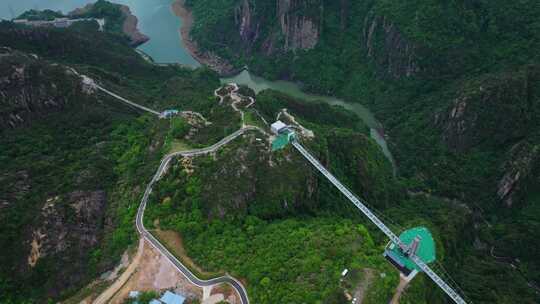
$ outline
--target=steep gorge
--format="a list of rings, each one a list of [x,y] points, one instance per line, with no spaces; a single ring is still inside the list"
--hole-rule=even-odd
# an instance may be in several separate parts
[[[275,71],[279,77],[303,80],[298,75],[295,56],[305,56],[304,52],[308,52],[318,47],[337,47],[334,40],[346,32],[353,33],[354,37],[350,37],[360,44],[363,50],[363,57],[376,63],[381,74],[394,78],[411,77],[420,71],[417,55],[418,45],[410,41],[400,30],[397,24],[372,8],[368,8],[358,17],[358,5],[345,0],[339,2],[295,0],[255,1],[242,0],[234,4],[230,14],[225,13],[215,6],[203,7],[206,3],[202,1],[186,1],[186,6],[194,11],[195,18],[204,8],[210,9],[205,14],[219,14],[221,18],[213,19],[209,24],[204,20],[195,19],[195,26],[191,33],[203,51],[215,52],[224,59],[228,60],[238,67],[246,64],[255,71],[266,74],[270,72],[266,64],[277,60],[279,70]],[[220,50],[217,45],[226,45],[234,51]],[[208,35],[212,35],[214,40],[207,40]]]
[[[196,21],[191,34],[203,49],[212,50],[238,67],[247,65],[251,71],[268,78],[286,79],[301,82],[307,90],[340,97],[348,101],[368,105],[383,123],[403,181],[413,193],[431,193],[467,204],[473,212],[474,225],[470,239],[462,240],[461,246],[453,251],[454,272],[464,279],[465,288],[475,301],[504,303],[515,297],[536,301],[534,282],[540,282],[540,266],[537,260],[540,244],[529,236],[540,233],[540,213],[537,209],[539,194],[537,188],[539,177],[538,167],[540,80],[538,76],[540,37],[538,32],[540,9],[536,1],[510,2],[501,0],[438,2],[423,0],[410,1],[384,0],[348,1],[232,1],[221,6],[206,7],[207,11],[202,14],[206,0],[193,0],[188,2]],[[501,266],[490,257],[489,245],[495,246],[498,253],[517,258],[516,266],[519,271]],[[491,279],[481,286],[474,279],[492,271],[512,282],[507,286]],[[216,16],[209,22],[206,16]],[[497,291],[487,298],[490,290]]]
[[[261,18],[262,11],[257,10],[256,4],[251,3],[247,0],[237,7],[235,13],[235,24],[242,41],[249,47],[255,47],[260,43],[260,48],[251,50],[269,55],[281,52],[311,49],[317,44],[319,37],[320,22],[316,16],[312,16],[302,13],[302,9],[306,9],[306,4],[302,1],[295,1],[283,0],[275,1],[276,9],[276,15],[271,17],[268,21],[277,24],[277,30],[266,32],[262,32],[269,26]]]

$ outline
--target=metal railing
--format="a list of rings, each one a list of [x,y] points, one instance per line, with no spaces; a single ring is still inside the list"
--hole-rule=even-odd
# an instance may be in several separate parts
[[[293,139],[292,145],[320,172],[365,215],[394,243],[401,248],[402,252],[407,252],[408,246],[401,241],[373,212],[345,186],[336,178],[314,157],[297,141]],[[466,304],[462,297],[453,289],[438,275],[425,263],[416,255],[410,255],[409,258],[423,271],[455,302],[459,304]]]

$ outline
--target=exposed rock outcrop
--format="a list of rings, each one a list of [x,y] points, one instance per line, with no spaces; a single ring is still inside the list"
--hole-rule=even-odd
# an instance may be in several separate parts
[[[277,3],[278,16],[281,29],[281,32],[284,36],[285,43],[284,48],[285,50],[306,49],[311,49],[317,44],[319,36],[319,26],[318,21],[314,19],[314,16],[307,16],[300,13],[296,13],[301,5],[305,5],[303,1],[285,0],[279,0]]]
[[[25,124],[32,116],[42,116],[65,107],[71,98],[82,93],[80,79],[61,66],[48,64],[38,59],[34,56],[15,51],[8,48],[0,48],[0,128],[13,128]]]
[[[367,56],[376,62],[379,70],[380,74],[394,78],[410,77],[416,75],[420,70],[416,56],[418,47],[412,43],[402,34],[397,25],[387,18],[370,13],[365,17],[364,24],[363,40],[367,51]]]
[[[540,164],[540,145],[534,145],[527,142],[521,142],[513,146],[509,154],[509,158],[503,165],[503,170],[504,174],[498,183],[497,192],[498,197],[500,198],[507,207],[511,207],[515,202],[520,193],[526,185],[533,170]]]
[[[137,17],[131,13],[131,11],[129,7],[125,5],[121,5],[120,8],[125,17],[123,25],[123,32],[128,36],[130,40],[130,44],[134,47],[136,47],[145,43],[151,39],[139,31],[137,27],[138,23]]]
[[[304,12],[312,5],[300,0],[276,0],[276,15],[272,16],[273,20],[267,20],[263,17],[256,15],[255,4],[247,0],[243,0],[235,10],[235,23],[242,41],[247,46],[251,48],[257,45],[259,38],[262,42],[259,50],[250,50],[257,51],[269,55],[279,52],[293,51],[298,49],[307,50],[315,47],[319,40],[320,32],[320,19],[318,15],[309,15]],[[263,36],[261,32],[263,28],[268,28],[268,24],[264,23],[276,24],[278,31],[273,30],[269,33]],[[322,11],[322,5],[314,11]]]
[[[88,268],[88,256],[92,249],[96,246],[101,235],[102,226],[106,203],[106,195],[104,191],[76,191],[60,196],[52,197],[47,200],[42,208],[41,213],[32,232],[32,239],[29,245],[28,263],[29,267],[34,267],[44,258],[60,260],[59,265],[66,265],[53,274],[59,279],[56,285],[58,291],[63,290],[67,287],[77,285],[82,278],[83,270]],[[50,290],[51,295],[57,295],[55,290]]]
[[[534,91],[538,89],[539,78],[538,67],[528,67],[518,72],[489,75],[468,83],[459,90],[459,94],[443,112],[436,114],[435,123],[442,129],[444,141],[451,150],[458,151],[465,151],[475,146],[483,143],[499,145],[509,144],[526,136],[534,119],[539,101],[538,97]]]
[[[119,8],[124,18],[124,21],[122,27],[122,31],[129,39],[130,43],[134,48],[150,40],[150,38],[139,31],[138,27],[137,29],[138,21],[137,16],[133,15],[130,9],[127,5],[118,5]],[[95,4],[91,3],[81,8],[78,8],[67,14],[71,17],[78,17],[83,16],[93,10]],[[105,16],[106,21],[107,23],[107,16]]]
[[[242,0],[238,2],[232,15],[233,20],[223,18],[213,30],[208,30],[206,35],[215,35],[214,40],[235,50],[236,56],[249,58],[254,54],[270,57],[299,50],[307,50],[315,48],[323,38],[323,32],[327,27],[331,28],[326,35],[335,35],[333,24],[345,31],[353,27],[359,29],[357,36],[358,42],[367,50],[361,55],[374,62],[381,76],[396,79],[415,76],[421,71],[418,55],[420,47],[405,36],[394,21],[374,10],[367,10],[364,14],[354,13],[359,19],[352,19],[349,10],[351,5],[350,0],[341,0],[337,3],[329,4],[322,1],[290,0],[275,0],[271,2]],[[231,21],[235,26],[235,34],[222,28],[226,26],[230,27]],[[288,71],[284,71],[283,77],[289,77]]]
[[[248,0],[244,0],[235,10],[235,23],[239,28],[239,32],[241,39],[245,42],[250,43],[258,38],[258,34],[260,23],[253,23],[253,15],[252,10],[250,4]]]

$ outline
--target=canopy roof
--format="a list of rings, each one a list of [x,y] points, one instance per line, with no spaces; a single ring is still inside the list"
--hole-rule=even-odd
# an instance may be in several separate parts
[[[403,243],[410,246],[418,235],[420,240],[416,255],[418,257],[427,264],[434,262],[436,259],[436,249],[434,240],[429,230],[424,227],[417,227],[404,231],[399,238]],[[398,246],[392,243],[386,250],[392,252],[391,256],[400,264],[404,265],[408,269],[421,271],[415,263],[401,252]]]

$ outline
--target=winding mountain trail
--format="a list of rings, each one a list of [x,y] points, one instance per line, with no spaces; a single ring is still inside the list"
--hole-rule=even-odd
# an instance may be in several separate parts
[[[144,214],[148,201],[149,197],[152,192],[154,184],[165,174],[170,163],[174,158],[179,156],[186,157],[193,157],[215,152],[222,147],[247,132],[252,131],[257,131],[267,135],[265,131],[258,127],[254,126],[245,125],[242,119],[242,127],[238,130],[222,139],[218,142],[208,147],[198,149],[175,152],[166,155],[161,161],[160,165],[149,184],[147,186],[139,206],[136,218],[136,227],[141,237],[150,244],[171,262],[174,267],[180,272],[193,284],[201,288],[223,283],[228,284],[234,288],[238,294],[242,304],[250,304],[246,289],[241,282],[228,274],[224,276],[206,280],[200,279],[194,274],[180,261],[150,232],[144,227]],[[143,247],[140,242],[137,253],[134,259],[123,274],[107,289],[94,300],[93,304],[105,304],[111,299],[126,282],[138,267]],[[133,102],[122,97],[100,86],[91,78],[80,74],[72,68],[70,69],[81,78],[84,86],[91,90],[99,90],[129,105],[163,118],[166,117],[159,112]],[[206,125],[211,124],[200,113],[189,111],[178,112],[184,115],[193,115],[202,119]],[[233,105],[234,110],[244,113]],[[217,89],[214,95],[219,96]],[[250,106],[255,102],[252,98]],[[239,86],[235,86],[235,93]]]
[[[190,157],[197,156],[215,152],[220,148],[232,141],[238,137],[249,131],[261,131],[258,127],[248,126],[236,131],[215,144],[205,148],[185,151],[175,152],[167,155],[163,158],[159,167],[145,191],[138,210],[136,220],[136,226],[139,233],[143,237],[154,247],[170,260],[176,269],[183,273],[190,282],[199,287],[211,286],[216,284],[225,283],[229,284],[238,292],[242,304],[249,304],[249,300],[246,289],[241,282],[229,275],[224,276],[208,280],[202,280],[197,277],[145,228],[144,223],[144,214],[148,200],[154,185],[163,175],[167,170],[171,161],[177,156]]]
[[[239,88],[239,86],[235,83],[231,83],[227,85],[233,87],[233,88],[228,94],[232,101],[231,106],[232,107],[234,111],[239,113],[241,117],[242,127],[245,127],[245,115],[244,111],[243,111],[238,108],[238,104],[240,104],[243,100],[243,96],[242,96],[238,94]],[[215,92],[214,91],[215,96],[219,98],[219,104],[222,104],[226,96],[227,95],[223,96],[219,94],[220,89],[226,88],[226,86],[218,88]],[[255,103],[255,99],[252,97],[246,97],[250,100],[249,104],[244,107],[247,108],[251,106]]]
[[[237,292],[240,298],[242,304],[250,304],[246,289],[240,281],[229,275],[206,280],[200,279],[194,274],[180,261],[155,237],[144,227],[144,214],[148,200],[154,185],[166,172],[171,161],[175,158],[180,156],[185,157],[193,157],[207,154],[215,152],[219,149],[245,133],[252,131],[262,131],[259,127],[247,126],[236,131],[215,144],[205,148],[175,152],[167,155],[163,158],[155,174],[150,182],[147,186],[137,212],[136,221],[136,227],[140,235],[151,245],[169,260],[177,270],[183,274],[191,283],[201,288],[218,284],[226,283],[232,286]],[[122,275],[110,287],[94,300],[93,304],[106,304],[126,282],[137,267],[142,251],[142,247],[140,244],[138,251],[134,260]]]

